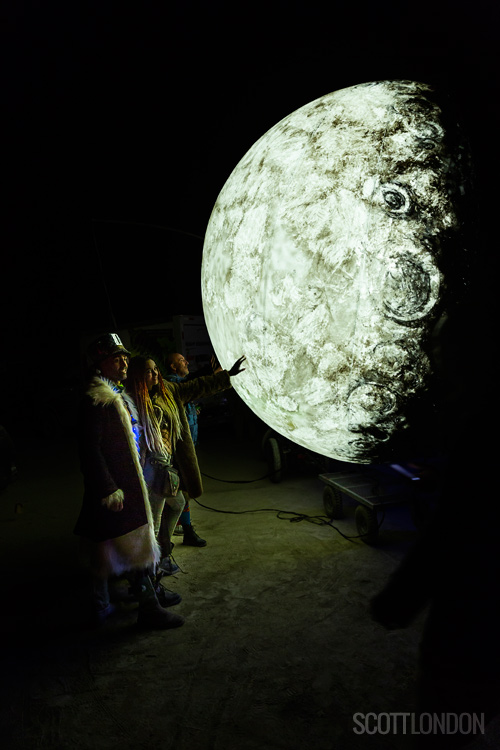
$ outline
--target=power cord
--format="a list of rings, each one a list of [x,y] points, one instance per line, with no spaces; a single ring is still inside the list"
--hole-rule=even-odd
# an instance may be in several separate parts
[[[238,484],[251,483],[255,482],[260,481],[269,477],[276,473],[276,470],[256,479],[244,480],[229,480],[217,478],[207,474],[203,472],[200,472],[202,476],[212,479],[216,481],[227,483],[234,483]]]
[[[319,526],[329,526],[339,533],[345,539],[349,541],[359,539],[364,535],[356,535],[350,536],[345,534],[337,527],[333,525],[329,517],[320,515],[314,516],[302,513],[272,508],[263,508],[257,509],[236,511],[230,510],[222,510],[205,505],[195,498],[190,498],[190,500],[194,500],[199,506],[211,511],[218,513],[237,515],[250,513],[267,512],[274,512],[279,520],[287,520],[292,523],[297,523],[301,521],[306,521]]]
[[[346,540],[351,541],[361,539],[364,535],[346,535],[337,527],[333,525],[332,520],[327,516],[311,516],[305,514],[289,511],[267,508],[239,511],[221,510],[202,504],[197,498],[192,498],[202,507],[211,511],[226,514],[242,514],[260,512],[276,512],[276,517],[280,520],[288,520],[292,523],[296,523],[305,520],[320,526],[327,525],[336,531]],[[203,472],[200,472],[202,476],[221,482],[227,483],[244,484],[260,481],[269,477],[276,473],[276,470],[258,478],[249,480],[228,480],[214,477]],[[378,528],[380,529],[385,517],[385,510],[378,524]],[[372,494],[376,494],[376,490],[374,486]],[[284,516],[292,516],[290,519]]]

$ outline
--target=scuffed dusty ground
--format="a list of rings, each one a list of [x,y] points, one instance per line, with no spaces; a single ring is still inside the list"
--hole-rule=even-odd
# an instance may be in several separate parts
[[[371,621],[366,611],[369,598],[379,590],[416,536],[405,508],[396,509],[385,519],[378,548],[347,540],[329,526],[277,517],[278,510],[323,516],[322,485],[314,474],[288,476],[278,485],[265,480],[247,484],[222,483],[206,478],[203,503],[224,513],[192,505],[193,524],[208,541],[206,549],[183,547],[178,536],[174,555],[183,572],[163,582],[184,596],[177,609],[187,620],[180,630],[161,632],[136,632],[134,604],[128,604],[98,632],[81,629],[85,608],[72,528],[79,506],[82,486],[72,443],[47,450],[32,467],[20,466],[20,478],[1,495],[2,570],[7,591],[1,621],[3,628],[2,735],[9,750],[110,750],[118,747],[122,750],[264,750],[403,749],[412,747],[408,736],[355,734],[353,713],[412,711],[417,652],[423,616],[407,630],[388,632]],[[233,437],[225,441],[217,437],[199,450],[203,472],[230,480],[262,477],[268,469],[255,448]],[[345,534],[356,534],[351,507],[345,520],[335,523]],[[478,747],[495,747],[482,739]]]

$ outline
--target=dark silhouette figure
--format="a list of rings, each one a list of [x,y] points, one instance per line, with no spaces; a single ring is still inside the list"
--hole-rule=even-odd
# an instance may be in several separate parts
[[[450,357],[451,352],[465,351],[464,331],[454,325],[446,334],[445,345],[441,350],[446,368],[444,383],[453,395],[448,404],[447,459],[441,496],[434,514],[413,549],[392,576],[384,590],[371,601],[371,612],[374,619],[388,628],[404,628],[428,605],[428,612],[420,646],[417,713],[448,713],[484,715],[486,725],[500,710],[500,504],[497,487],[497,444],[498,414],[497,399],[487,382],[481,386],[482,376],[492,371],[485,366],[485,350],[477,348],[467,375],[460,367],[460,356]],[[449,733],[415,735],[416,747],[447,749],[462,747],[475,738],[469,733],[458,731]],[[471,375],[475,371],[473,389]]]

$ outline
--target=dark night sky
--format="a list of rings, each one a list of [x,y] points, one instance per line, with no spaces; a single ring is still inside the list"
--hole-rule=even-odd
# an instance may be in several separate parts
[[[488,188],[491,144],[498,136],[495,120],[498,58],[493,3],[419,3],[374,3],[367,8],[356,3],[272,2],[248,5],[222,2],[144,2],[138,3],[84,2],[11,2],[6,3],[3,97],[4,182],[7,189],[3,227],[2,321],[3,377],[8,377],[13,362],[24,368],[33,356],[45,363],[60,355],[71,357],[81,332],[113,327],[106,296],[108,290],[116,326],[164,319],[173,314],[201,312],[200,277],[202,238],[211,212],[216,197],[234,166],[258,137],[291,111],[328,92],[361,82],[389,78],[410,78],[443,84],[454,96],[475,150],[486,237],[489,212],[496,210]]]

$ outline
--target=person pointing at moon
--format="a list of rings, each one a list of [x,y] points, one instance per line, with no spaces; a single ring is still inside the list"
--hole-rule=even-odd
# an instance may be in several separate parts
[[[184,407],[187,402],[208,396],[231,387],[230,379],[245,370],[242,365],[246,358],[242,355],[229,370],[222,370],[213,375],[200,377],[186,383],[172,383],[164,380],[156,362],[149,356],[136,356],[131,358],[128,374],[127,387],[137,407],[144,438],[141,450],[141,459],[153,514],[155,533],[160,544],[162,555],[159,572],[163,571],[163,575],[170,573],[171,536],[185,504],[182,489],[186,490],[191,497],[199,497],[203,492],[200,470]],[[165,485],[166,466],[169,474],[178,473],[180,482],[176,489]]]

